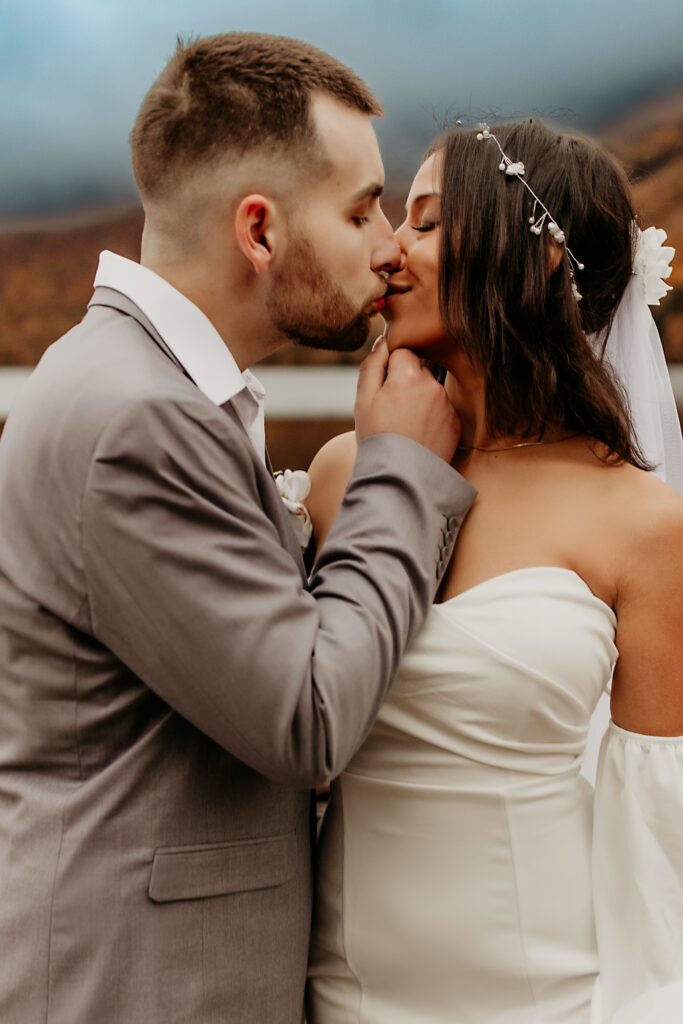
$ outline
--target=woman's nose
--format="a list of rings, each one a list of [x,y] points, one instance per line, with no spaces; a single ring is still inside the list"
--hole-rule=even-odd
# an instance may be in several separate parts
[[[377,247],[374,261],[375,269],[382,269],[390,272],[395,270],[399,264],[401,253],[400,247],[388,221],[382,212],[382,218],[385,224],[386,229],[380,243]]]
[[[407,250],[410,238],[410,231],[406,220],[395,231],[394,236],[400,248],[400,257],[398,269],[402,269],[405,265]]]

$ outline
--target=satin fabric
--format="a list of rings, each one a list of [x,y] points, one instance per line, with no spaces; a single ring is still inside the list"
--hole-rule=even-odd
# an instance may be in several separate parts
[[[591,714],[609,679],[616,656],[614,613],[571,571],[553,566],[519,570],[491,579],[432,609],[424,628],[406,654],[388,698],[368,739],[335,786],[321,836],[316,904],[309,976],[308,1024],[588,1024],[598,967],[591,866],[593,791],[579,772]]]
[[[599,996],[591,1024],[680,1024],[683,1020],[683,737],[656,737],[627,732],[611,722],[601,746],[596,786],[593,861],[596,924],[600,965]]]

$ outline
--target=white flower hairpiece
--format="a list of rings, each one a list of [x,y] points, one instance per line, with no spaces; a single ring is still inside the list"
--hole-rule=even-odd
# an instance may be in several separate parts
[[[310,492],[311,486],[309,475],[303,470],[292,471],[286,468],[282,473],[277,473],[274,477],[276,486],[285,506],[292,516],[292,523],[298,538],[302,551],[306,549],[311,538],[312,526],[310,515],[304,503]]]
[[[534,235],[540,235],[547,220],[547,230],[557,244],[562,245],[567,255],[572,293],[577,302],[581,301],[582,296],[576,284],[574,270],[584,270],[584,264],[579,261],[566,243],[565,234],[542,201],[524,178],[526,171],[524,163],[520,161],[512,161],[504,151],[498,139],[487,124],[481,123],[476,138],[481,141],[492,139],[495,143],[501,155],[499,170],[511,177],[516,177],[533,198],[534,202],[532,214],[529,218],[530,230]],[[541,212],[537,212],[540,207]]]
[[[645,300],[648,305],[660,305],[659,301],[673,287],[665,283],[665,279],[669,277],[672,271],[670,264],[675,254],[675,248],[662,245],[668,236],[664,230],[650,227],[643,231],[638,231],[632,272],[641,278]]]

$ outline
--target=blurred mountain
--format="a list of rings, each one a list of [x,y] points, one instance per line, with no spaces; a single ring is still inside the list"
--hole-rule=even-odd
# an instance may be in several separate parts
[[[92,291],[92,285],[100,251],[106,247],[134,260],[139,259],[143,217],[141,208],[136,204],[120,208],[97,210],[70,218],[65,217],[49,221],[29,222],[18,227],[0,227],[0,364],[33,365],[39,360],[46,347],[82,319]]]
[[[672,272],[667,282],[673,289],[653,312],[659,328],[667,357],[670,361],[683,362],[683,91],[656,102],[645,105],[603,134],[602,141],[626,166],[630,176],[642,228],[654,225],[667,231],[667,244],[676,249]]]
[[[48,345],[81,319],[90,296],[99,252],[105,248],[138,260],[143,217],[139,207],[130,205],[57,220],[0,226],[0,365],[34,365]],[[643,106],[602,134],[602,141],[626,165],[631,176],[642,228],[654,224],[667,230],[668,241],[679,253],[669,283],[675,287],[655,312],[668,359],[683,362],[683,91]],[[273,364],[358,362],[364,353],[350,354],[325,353],[288,345],[267,360]],[[387,195],[383,205],[392,223],[400,223],[406,188],[402,193],[397,189]],[[381,332],[381,320],[377,321],[373,335]]]

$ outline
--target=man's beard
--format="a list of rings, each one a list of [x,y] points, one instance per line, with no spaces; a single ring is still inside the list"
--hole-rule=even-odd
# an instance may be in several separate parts
[[[285,256],[285,263],[274,275],[268,306],[272,324],[277,330],[297,343],[313,348],[347,352],[359,349],[368,339],[370,315],[364,311],[358,312],[320,263],[312,246],[305,240],[299,240],[291,243]]]

